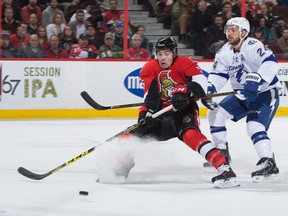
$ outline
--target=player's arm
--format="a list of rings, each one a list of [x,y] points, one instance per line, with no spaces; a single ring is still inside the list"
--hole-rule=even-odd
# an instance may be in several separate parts
[[[140,73],[140,78],[142,81],[144,85],[144,106],[140,107],[139,112],[138,122],[139,122],[146,127],[150,127],[154,125],[154,122],[152,118],[152,114],[154,113],[162,107],[162,103],[160,95],[158,88],[156,77],[154,75],[152,65],[148,63],[144,65]]]
[[[177,83],[172,90],[172,101],[174,109],[175,109],[179,111],[183,110],[187,107],[187,103],[190,98],[200,98],[205,96],[207,92],[207,79],[197,64],[197,63],[190,59],[190,61],[183,62],[178,66],[182,69],[187,80],[187,83]]]
[[[278,64],[276,59],[272,51],[266,47],[261,43],[255,43],[257,44],[253,44],[253,49],[250,49],[250,55],[254,62],[259,66],[257,71],[253,71],[247,74],[245,79],[244,88],[244,96],[246,99],[248,103],[254,101],[258,95],[258,94],[261,89],[266,87],[275,80]]]
[[[209,73],[208,78],[208,86],[207,93],[210,94],[216,93],[225,86],[225,85],[229,79],[229,76],[227,68],[222,62],[221,59],[217,58],[217,55],[213,64],[212,71]]]

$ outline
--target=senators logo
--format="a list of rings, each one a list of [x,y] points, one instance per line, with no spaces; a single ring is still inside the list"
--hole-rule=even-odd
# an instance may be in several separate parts
[[[161,91],[161,99],[165,101],[165,100],[169,100],[172,96],[172,89],[174,88],[175,84],[175,83],[169,75],[169,73],[172,71],[170,70],[166,70],[159,73],[159,83]]]

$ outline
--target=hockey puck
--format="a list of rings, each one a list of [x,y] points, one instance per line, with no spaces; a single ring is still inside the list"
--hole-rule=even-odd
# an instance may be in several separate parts
[[[88,196],[88,192],[86,191],[79,191],[79,195],[81,195]]]

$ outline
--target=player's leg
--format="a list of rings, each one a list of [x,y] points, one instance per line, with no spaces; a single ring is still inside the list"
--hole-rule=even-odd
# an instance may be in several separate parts
[[[275,175],[279,173],[279,169],[278,169],[275,161],[274,154],[271,147],[271,141],[267,132],[272,120],[279,105],[279,95],[277,90],[273,89],[272,90],[259,94],[255,102],[252,102],[249,108],[249,112],[247,118],[247,133],[251,139],[255,148],[256,152],[260,159],[257,163],[261,168],[251,174],[253,181],[262,181],[264,178]]]
[[[174,122],[176,130],[179,135],[179,139],[181,140],[192,149],[200,154],[200,155],[217,169],[218,169],[219,173],[216,177],[212,178],[212,182],[218,187],[232,187],[239,186],[239,184],[236,180],[236,176],[225,157],[223,156],[207,138],[205,135],[200,132],[197,112],[194,110],[190,110],[190,112],[185,112],[179,116],[180,118],[176,117]]]
[[[225,98],[220,102],[218,107],[212,111],[210,109],[208,112],[208,119],[210,127],[210,131],[213,143],[219,150],[227,159],[230,163],[231,162],[231,158],[228,147],[227,134],[226,122],[229,118],[230,119],[234,121],[237,121],[246,116],[246,108],[242,105],[240,101],[235,95],[232,95]]]

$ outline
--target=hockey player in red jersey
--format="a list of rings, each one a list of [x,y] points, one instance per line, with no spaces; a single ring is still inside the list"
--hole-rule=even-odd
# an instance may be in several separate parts
[[[142,138],[153,138],[157,140],[164,141],[172,138],[177,137],[193,150],[197,152],[217,169],[220,174],[212,178],[212,183],[217,187],[235,187],[240,185],[236,180],[236,176],[225,158],[206,137],[200,132],[198,121],[198,113],[199,109],[195,99],[206,96],[207,83],[207,79],[195,61],[188,57],[184,56],[178,56],[177,49],[177,43],[173,37],[166,37],[158,40],[156,44],[156,58],[147,62],[142,69],[140,73],[140,77],[144,84],[144,94],[145,92],[144,106],[140,108],[138,121],[142,124],[132,134]],[[152,120],[151,115],[172,103],[174,109]],[[126,174],[126,178],[129,172]]]

